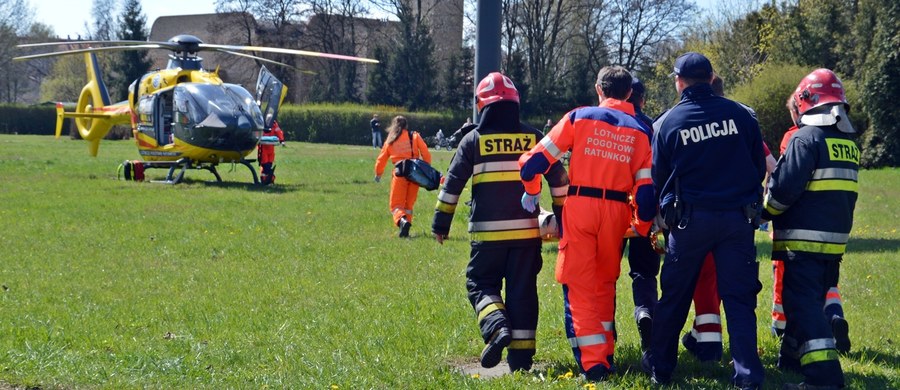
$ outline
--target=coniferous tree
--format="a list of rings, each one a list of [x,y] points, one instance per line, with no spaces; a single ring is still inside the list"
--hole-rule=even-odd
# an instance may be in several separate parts
[[[375,65],[369,65],[369,79],[366,94],[368,103],[373,104],[396,105],[400,103],[394,99],[392,92],[390,73],[390,66],[391,62],[387,52],[384,48],[377,46],[374,50],[373,57],[380,62]]]
[[[126,99],[128,94],[127,89],[130,84],[137,80],[149,70],[152,64],[145,50],[132,50],[119,53],[120,60],[111,80],[111,94],[119,95],[119,99]],[[126,0],[124,7],[118,21],[119,27],[118,38],[124,40],[146,41],[149,37],[146,25],[146,17],[143,13],[140,0]]]
[[[897,22],[900,18],[900,4],[895,2],[863,1],[864,13],[876,16],[868,59],[865,63],[866,75],[863,83],[862,94],[863,105],[869,116],[871,126],[864,138],[863,147],[863,165],[869,167],[900,166],[900,112],[896,108],[896,103],[900,97],[900,52],[896,49],[900,40],[900,26]]]

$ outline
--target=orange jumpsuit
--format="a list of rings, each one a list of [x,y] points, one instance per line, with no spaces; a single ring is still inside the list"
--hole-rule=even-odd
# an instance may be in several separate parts
[[[258,161],[260,165],[260,179],[262,183],[267,184],[274,183],[275,179],[273,164],[275,159],[275,145],[270,145],[258,144]],[[263,136],[276,136],[280,142],[284,142],[284,134],[277,121],[274,121],[272,127],[264,131]]]
[[[385,143],[376,160],[375,171],[375,176],[382,176],[389,158],[395,166],[401,160],[412,158],[419,158],[431,164],[431,155],[427,145],[418,133],[404,129],[398,138],[389,144]],[[418,195],[419,186],[403,177],[397,177],[392,175],[390,198],[390,210],[393,216],[393,221],[396,226],[402,217],[406,217],[407,221],[412,222],[413,218],[413,208]],[[409,135],[413,133],[412,140]]]
[[[614,99],[606,99],[597,107],[581,107],[566,114],[536,146],[520,158],[521,173],[527,194],[540,193],[540,172],[532,173],[531,165],[546,169],[571,149],[569,168],[570,185],[563,209],[563,227],[555,273],[557,281],[563,285],[567,335],[577,361],[584,373],[601,364],[607,369],[611,368],[614,349],[615,284],[620,272],[622,238],[636,219],[640,233],[646,235],[656,208],[652,193],[650,144],[642,125],[633,116],[635,112],[631,103]],[[639,219],[634,216],[649,206],[653,207],[649,216]],[[639,211],[632,208],[628,200],[630,193],[638,202]],[[649,199],[642,194],[649,190]]]

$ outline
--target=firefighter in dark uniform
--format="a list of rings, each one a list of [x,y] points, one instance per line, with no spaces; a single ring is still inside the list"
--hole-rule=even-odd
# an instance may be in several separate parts
[[[656,383],[668,383],[676,366],[679,334],[685,323],[700,270],[705,257],[710,251],[714,255],[719,292],[724,304],[734,366],[733,384],[740,388],[759,389],[765,376],[757,349],[756,297],[761,288],[754,236],[762,200],[762,181],[767,171],[758,122],[745,106],[714,94],[711,85],[713,70],[710,61],[700,53],[689,52],[676,59],[674,70],[676,88],[681,95],[681,101],[657,119],[654,126],[652,178],[659,198],[662,227],[669,229],[667,250],[660,276],[661,297],[656,307],[650,349],[644,354],[642,365]]]
[[[634,307],[634,317],[639,331],[641,350],[645,351],[649,345],[652,328],[652,316],[658,300],[657,281],[660,265],[660,256],[654,249],[649,237],[638,236],[625,239],[628,244],[628,261],[630,270],[628,274],[632,280],[632,287]],[[635,117],[645,124],[649,130],[654,122],[642,111],[645,101],[645,88],[641,81],[635,77],[632,82],[632,92],[627,101],[633,104],[635,112]],[[648,140],[652,138],[652,134],[648,134]]]
[[[474,310],[485,346],[481,354],[481,366],[489,368],[497,365],[502,358],[502,350],[508,347],[507,360],[511,371],[530,370],[535,352],[535,338],[538,316],[537,275],[542,268],[541,241],[536,210],[532,212],[524,211],[518,202],[524,189],[519,177],[518,157],[533,147],[543,136],[539,131],[520,122],[518,92],[510,79],[494,71],[477,85],[476,96],[481,118],[476,128],[463,137],[450,164],[444,185],[438,197],[432,228],[436,240],[441,244],[448,236],[454,214],[467,181],[472,177],[470,220],[468,230],[471,235],[471,257],[466,271],[468,298]],[[553,196],[554,211],[560,215],[568,186],[568,179],[561,164],[556,164],[547,176]],[[505,296],[500,296],[505,281]]]
[[[793,94],[793,103],[799,115],[797,130],[771,176],[765,201],[764,217],[774,222],[772,258],[784,259],[783,289],[782,294],[784,311],[787,321],[778,363],[779,368],[796,370],[804,375],[804,383],[785,385],[786,389],[838,389],[845,385],[829,318],[823,315],[826,294],[831,286],[837,285],[841,260],[851,231],[853,214],[857,198],[859,149],[851,137],[855,131],[847,116],[848,107],[841,80],[829,69],[818,69],[803,78]]]

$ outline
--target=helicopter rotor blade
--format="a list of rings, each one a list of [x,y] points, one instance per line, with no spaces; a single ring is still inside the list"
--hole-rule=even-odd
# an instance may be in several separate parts
[[[15,57],[12,60],[24,60],[57,56],[90,52],[119,51],[151,49],[168,49],[170,48],[158,43],[151,44],[146,44],[127,46],[115,46],[91,48],[81,49],[77,49],[38,54]]]
[[[235,51],[253,51],[275,53],[298,55],[336,59],[370,63],[379,63],[378,60],[368,58],[318,52],[292,49],[266,47],[252,46],[241,46],[225,45],[205,44],[199,44],[200,49],[219,49]]]
[[[303,73],[310,74],[317,74],[314,72],[300,69],[292,65],[252,55],[223,49],[214,49],[214,51],[220,52],[252,59],[270,63],[279,65],[287,67]]]
[[[95,45],[99,44],[110,45],[133,45],[152,44],[156,43],[163,44],[166,42],[141,41],[133,40],[94,40],[92,41],[66,41],[50,42],[26,44],[17,45],[16,47],[21,48],[43,47],[50,46],[62,46],[69,45],[67,46],[82,45]]]

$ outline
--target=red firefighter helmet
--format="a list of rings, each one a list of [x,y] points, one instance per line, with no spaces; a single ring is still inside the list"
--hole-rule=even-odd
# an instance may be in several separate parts
[[[827,104],[834,103],[843,103],[849,109],[842,83],[835,73],[828,69],[821,68],[813,71],[802,79],[794,92],[793,96],[798,105],[799,114],[802,115],[811,109]]]
[[[519,97],[518,92],[513,82],[506,76],[498,72],[492,72],[479,82],[476,89],[477,105],[479,112],[486,106],[501,101],[511,101],[519,104]]]

